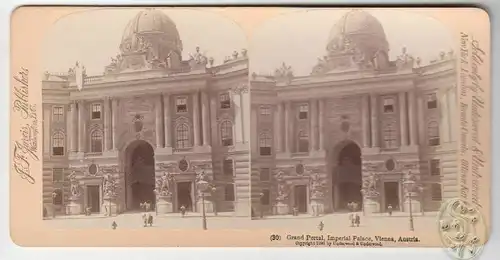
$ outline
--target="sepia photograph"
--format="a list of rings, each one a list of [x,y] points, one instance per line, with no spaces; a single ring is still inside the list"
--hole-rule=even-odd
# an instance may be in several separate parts
[[[391,229],[409,230],[420,229],[436,229],[434,223],[442,202],[458,196],[457,151],[457,92],[456,43],[450,30],[438,20],[402,10],[378,9],[337,9],[290,12],[266,21],[255,34],[250,43],[252,54],[250,63],[252,111],[251,135],[259,138],[251,139],[252,169],[252,218],[261,221],[263,226],[310,230],[314,229],[337,230],[352,227],[381,231]]]
[[[43,119],[43,218],[56,228],[106,228],[151,226],[171,228],[207,228],[207,222],[211,222],[212,228],[237,227],[236,217],[250,217],[248,161],[249,157],[247,123],[244,119],[249,117],[248,68],[246,37],[234,22],[216,14],[193,10],[144,8],[146,9],[112,8],[73,13],[60,19],[47,34],[42,53],[45,72],[42,81]]]

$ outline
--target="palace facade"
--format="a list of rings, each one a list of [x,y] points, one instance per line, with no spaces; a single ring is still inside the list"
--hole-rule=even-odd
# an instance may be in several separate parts
[[[349,203],[356,202],[364,212],[385,212],[390,204],[394,210],[408,211],[410,207],[415,212],[437,210],[443,200],[456,197],[458,192],[457,153],[457,109],[455,56],[452,51],[436,53],[437,58],[424,65],[419,58],[413,57],[403,49],[396,60],[389,60],[389,45],[382,26],[378,20],[367,12],[356,10],[348,13],[333,26],[327,43],[325,56],[321,58],[308,76],[293,76],[293,69],[285,64],[271,75],[251,75],[251,137],[251,170],[252,210],[254,214],[291,214],[295,208],[298,213],[319,214],[347,210]]]
[[[221,64],[216,65],[213,58],[203,56],[198,47],[188,60],[182,60],[183,45],[175,24],[166,14],[159,10],[149,9],[140,12],[130,21],[124,30],[119,53],[104,70],[104,74],[95,76],[87,75],[83,66],[78,63],[66,73],[45,73],[43,80],[43,200],[46,211],[60,214],[105,213],[109,211],[116,213],[141,209],[141,204],[147,201],[159,214],[177,212],[182,205],[189,211],[201,212],[203,194],[206,212],[234,212],[235,216],[250,216],[249,135],[250,100],[248,90],[248,59],[246,50],[232,52]]]

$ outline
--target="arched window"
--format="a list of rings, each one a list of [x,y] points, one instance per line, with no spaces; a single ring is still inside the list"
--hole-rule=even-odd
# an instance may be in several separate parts
[[[189,127],[185,124],[181,124],[177,126],[176,131],[176,148],[186,148],[190,146],[189,141]]]
[[[395,124],[391,122],[392,123],[389,123],[384,126],[383,133],[384,147],[387,148],[396,148],[398,144],[397,143],[397,130]]]
[[[99,130],[94,130],[91,134],[91,152],[96,152],[94,153],[102,152],[103,145],[102,138],[103,140],[102,132]]]
[[[436,146],[440,145],[439,126],[438,122],[434,121],[430,121],[432,122],[429,122],[427,128],[428,142],[429,146]]]
[[[60,132],[56,132],[52,137],[52,154],[58,156],[64,155],[64,134]]]
[[[61,189],[55,189],[52,194],[53,204],[56,205],[62,205],[63,203],[63,194]]]
[[[298,152],[308,152],[309,150],[309,140],[308,135],[306,132],[302,131],[298,133]]]
[[[270,135],[267,131],[262,133],[259,136],[259,141],[260,155],[265,155],[263,156],[271,155],[271,137]]]
[[[222,122],[220,127],[221,135],[221,141],[223,146],[232,146],[233,144],[233,131],[232,122],[228,120]]]

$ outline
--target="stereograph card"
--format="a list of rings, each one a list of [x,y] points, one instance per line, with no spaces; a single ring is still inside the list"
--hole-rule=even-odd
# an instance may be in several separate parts
[[[10,211],[11,239],[20,246],[157,246],[372,247],[443,247],[462,260],[478,255],[487,239],[490,226],[490,27],[488,13],[478,8],[398,8],[144,7],[25,7],[14,10],[11,22],[11,140]]]

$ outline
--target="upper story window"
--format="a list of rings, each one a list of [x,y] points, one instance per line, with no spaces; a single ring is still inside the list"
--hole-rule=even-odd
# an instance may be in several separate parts
[[[102,152],[103,148],[103,139],[102,132],[99,130],[94,130],[91,134],[91,152],[98,153],[98,152]]]
[[[56,106],[54,107],[53,108],[53,121],[59,122],[64,120],[64,110],[62,106]]]
[[[393,97],[385,97],[383,100],[383,112],[386,113],[392,113],[394,112],[395,100]]]
[[[430,173],[432,175],[440,175],[441,171],[440,170],[440,160],[438,159],[432,159],[429,161]]]
[[[233,160],[229,158],[225,158],[223,162],[223,174],[226,175],[232,176],[234,173]]]
[[[223,109],[227,109],[231,107],[231,101],[230,96],[228,92],[224,92],[226,93],[221,93],[219,97],[220,99],[220,108]]]
[[[309,139],[308,134],[304,131],[300,131],[298,135],[298,152],[308,152],[309,150]]]
[[[92,105],[92,109],[91,118],[94,119],[101,119],[102,108],[101,104],[97,103],[93,104]]]
[[[261,168],[260,171],[260,181],[269,181],[270,179],[270,169],[268,168]]]
[[[272,140],[270,135],[267,131],[262,133],[261,133],[259,137],[259,143],[260,155],[266,156],[271,155],[271,140]]]
[[[261,107],[260,105],[260,114],[264,116],[268,116],[271,115],[271,110],[270,106],[266,105],[262,105]]]
[[[63,168],[53,168],[52,177],[52,181],[55,182],[62,182],[64,181],[64,177]]]
[[[436,93],[432,93],[427,95],[427,108],[430,109],[436,109],[437,107],[437,97]]]
[[[392,122],[385,124],[383,129],[383,133],[384,147],[387,148],[396,148],[398,144],[397,141],[397,136],[398,138],[397,132],[396,125]]]
[[[175,137],[176,135],[176,148],[178,148],[180,149],[189,147],[189,128],[187,124],[181,124],[176,127]]]
[[[298,114],[299,119],[307,119],[308,117],[309,108],[308,104],[301,104],[299,107],[299,116]]]
[[[430,121],[432,122],[429,122],[427,127],[428,143],[429,146],[436,146],[440,145],[439,125],[437,121]]]
[[[222,122],[220,127],[221,135],[221,141],[223,146],[232,146],[233,144],[233,129],[232,122],[228,120],[226,120]]]
[[[181,96],[176,98],[176,109],[177,113],[186,113],[188,111],[187,104],[187,97],[183,96]]]
[[[56,156],[60,156],[64,155],[64,134],[60,132],[57,132],[53,134],[52,139],[52,155]]]

